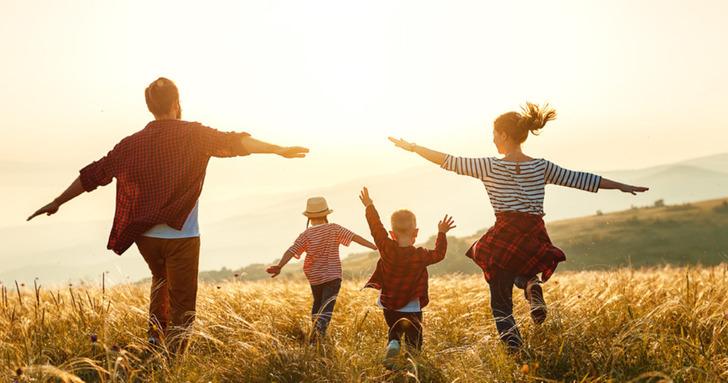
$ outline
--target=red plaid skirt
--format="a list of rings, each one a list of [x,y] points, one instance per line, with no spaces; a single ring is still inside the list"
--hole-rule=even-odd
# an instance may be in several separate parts
[[[542,281],[548,280],[555,270],[558,263],[564,261],[566,257],[563,251],[553,245],[547,233],[544,222],[541,216],[531,214],[515,212],[496,213],[496,222],[465,254],[481,267],[488,282],[499,269],[518,275],[530,277],[542,272]]]

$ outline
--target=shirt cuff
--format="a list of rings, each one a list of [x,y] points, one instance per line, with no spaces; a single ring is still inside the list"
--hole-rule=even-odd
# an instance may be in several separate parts
[[[443,162],[440,166],[443,169],[451,171],[453,170],[452,166],[452,162],[453,156],[452,156],[448,154]]]
[[[86,192],[90,192],[94,190],[99,186],[103,184],[101,180],[107,178],[101,173],[102,171],[97,164],[97,162],[94,162],[82,168],[79,172],[79,177],[81,184],[83,188]]]
[[[300,259],[302,252],[299,253],[299,250],[295,245],[293,246],[286,251],[291,254],[293,258],[298,259]]]
[[[355,235],[353,232],[352,232],[343,237],[341,243],[344,246],[348,247],[351,243],[352,242]]]
[[[246,132],[231,132],[227,134],[231,135],[230,136],[228,146],[229,144],[229,149],[231,153],[236,156],[246,156],[251,154],[245,147],[242,142],[242,138],[250,137],[250,134]]]
[[[601,176],[597,175],[593,175],[593,184],[586,190],[590,192],[596,193],[600,190],[600,186],[602,178]]]

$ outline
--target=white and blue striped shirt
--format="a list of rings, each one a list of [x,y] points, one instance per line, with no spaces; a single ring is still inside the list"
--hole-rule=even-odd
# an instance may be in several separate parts
[[[489,196],[492,206],[496,213],[511,211],[527,213],[537,215],[544,215],[543,204],[546,184],[552,184],[574,188],[597,193],[602,177],[590,173],[573,171],[562,168],[544,159],[534,159],[522,162],[507,161],[493,157],[475,158],[456,157],[448,155],[441,167],[459,174],[471,176],[482,181]]]

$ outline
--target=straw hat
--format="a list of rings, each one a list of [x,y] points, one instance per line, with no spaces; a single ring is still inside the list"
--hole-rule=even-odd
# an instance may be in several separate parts
[[[303,212],[303,215],[309,218],[317,218],[324,217],[333,212],[333,210],[329,208],[326,200],[322,197],[314,197],[307,200],[307,204],[306,211]]]

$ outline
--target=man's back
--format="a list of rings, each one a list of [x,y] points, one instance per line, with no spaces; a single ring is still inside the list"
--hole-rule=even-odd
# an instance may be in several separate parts
[[[197,123],[178,120],[156,120],[151,122],[142,130],[124,139],[106,156],[82,169],[80,177],[85,190],[90,191],[99,186],[109,184],[113,178],[117,178],[117,207],[108,247],[119,254],[126,250],[138,236],[157,224],[166,224],[175,229],[179,230],[198,199],[203,186],[206,168],[211,156],[225,157],[247,155],[248,153],[242,144],[242,138],[246,137],[248,133],[223,133]]]

